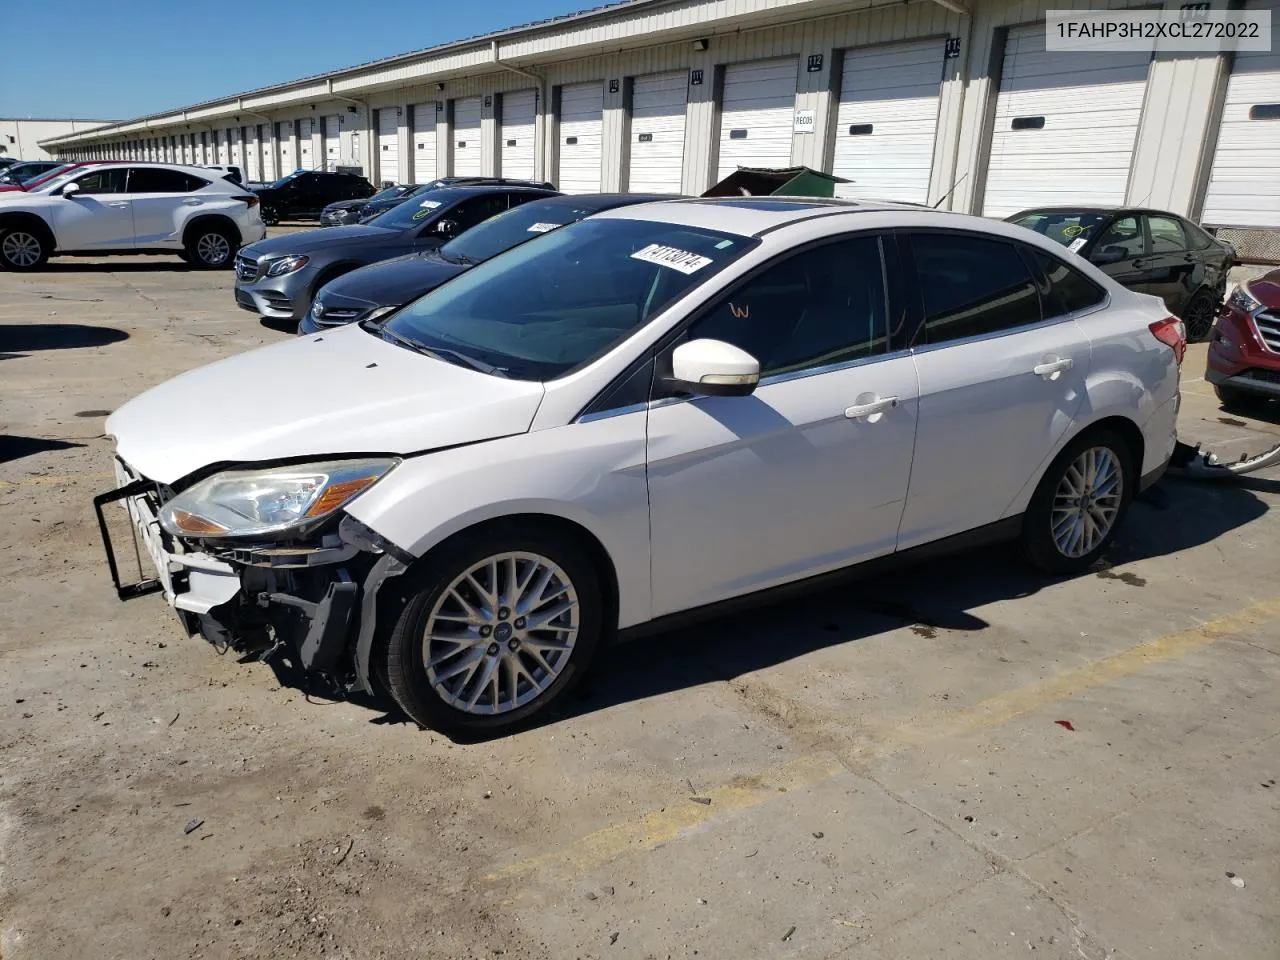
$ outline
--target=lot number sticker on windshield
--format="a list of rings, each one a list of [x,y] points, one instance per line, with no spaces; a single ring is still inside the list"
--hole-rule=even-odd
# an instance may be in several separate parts
[[[555,229],[561,225],[557,223],[548,223],[538,222],[540,223],[535,223],[528,227],[527,232],[540,233],[548,232]]]
[[[651,244],[631,254],[631,258],[664,266],[686,274],[692,274],[713,262],[711,259],[676,247],[657,244]]]
[[[1067,248],[1072,252],[1077,252],[1087,243],[1087,238],[1076,238]]]
[[[424,209],[433,210],[441,206],[443,202],[428,199],[421,202],[419,206]]]

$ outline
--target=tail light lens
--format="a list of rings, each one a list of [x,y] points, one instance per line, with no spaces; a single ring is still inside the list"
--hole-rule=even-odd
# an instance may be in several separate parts
[[[1181,365],[1185,355],[1187,345],[1185,335],[1185,328],[1181,320],[1171,316],[1162,320],[1151,323],[1149,329],[1156,339],[1163,343],[1174,351],[1177,364]]]
[[[259,204],[259,198],[255,195],[235,195],[234,198],[243,202],[251,209]]]

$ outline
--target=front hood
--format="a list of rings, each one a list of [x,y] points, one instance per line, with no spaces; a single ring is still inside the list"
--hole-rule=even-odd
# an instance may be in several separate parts
[[[324,300],[327,304],[335,298],[380,306],[398,306],[417,298],[467,269],[465,265],[446,262],[432,255],[410,254],[360,268],[329,282],[324,289]]]
[[[1249,293],[1267,308],[1272,310],[1280,308],[1280,269],[1247,282],[1246,286]]]
[[[401,231],[360,224],[355,224],[337,227],[318,228],[297,233],[268,238],[246,246],[242,251],[246,256],[256,259],[267,256],[300,254],[338,244],[369,243],[391,240],[399,236]]]
[[[182,374],[127,402],[108,418],[104,432],[116,438],[118,455],[143,476],[167,485],[212,464],[251,464],[291,458],[387,453],[403,455],[528,431],[544,392],[541,383],[504,379],[420,355],[352,325],[253,350]]]

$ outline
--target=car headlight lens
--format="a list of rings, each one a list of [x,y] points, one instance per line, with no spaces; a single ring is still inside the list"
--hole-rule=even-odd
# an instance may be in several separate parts
[[[1261,302],[1250,293],[1246,284],[1237,284],[1231,291],[1227,298],[1229,304],[1246,313],[1251,313],[1262,306]]]
[[[236,537],[277,533],[311,524],[327,517],[368,489],[400,461],[396,458],[329,461],[258,470],[221,472],[201,481],[168,502],[160,511],[159,522],[170,534],[183,537]]]
[[[271,261],[266,271],[266,276],[271,277],[283,276],[297,271],[305,267],[309,260],[307,256],[297,255],[284,257]]]

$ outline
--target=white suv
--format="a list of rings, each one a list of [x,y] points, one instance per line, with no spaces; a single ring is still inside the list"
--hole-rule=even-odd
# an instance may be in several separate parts
[[[257,196],[219,173],[197,167],[139,163],[108,163],[76,169],[32,191],[0,193],[0,268],[19,271],[37,270],[53,255],[86,255],[176,253],[197,268],[230,268],[239,247],[265,237]]]
[[[1056,574],[1084,571],[1109,547],[1135,494],[1160,478],[1174,451],[1184,333],[1157,298],[1128,291],[1090,264],[1034,232],[1005,223],[905,206],[775,198],[657,202],[611,210],[549,232],[480,265],[383,318],[271,345],[182,375],[125,404],[108,419],[121,487],[95,502],[124,501],[157,571],[150,582],[116,585],[122,598],[155,589],[206,637],[243,648],[288,646],[293,661],[354,691],[386,690],[415,721],[449,730],[492,731],[520,721],[558,699],[581,674],[600,642],[893,555],[1002,537],[1018,540],[1033,563]],[[299,404],[262,404],[257,382]]]

